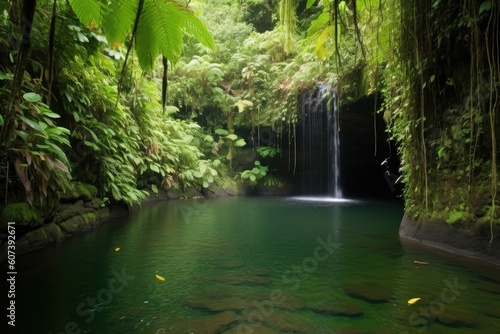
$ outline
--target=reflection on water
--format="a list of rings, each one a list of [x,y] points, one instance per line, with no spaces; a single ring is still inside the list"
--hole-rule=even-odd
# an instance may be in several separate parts
[[[410,243],[401,243],[396,233],[404,209],[399,202],[352,201],[346,202],[309,201],[295,198],[229,198],[215,200],[171,201],[146,207],[122,221],[113,221],[92,232],[46,250],[20,258],[18,269],[18,333],[135,333],[423,333],[496,333],[500,325],[499,297],[500,293],[500,270],[496,267],[451,255]],[[409,308],[406,301],[417,297],[422,299]],[[425,265],[414,264],[416,260],[429,263]],[[166,278],[162,282],[155,275]]]
[[[338,203],[355,203],[360,201],[358,201],[353,199],[341,198],[332,197],[312,196],[295,196],[293,197],[289,197],[288,199],[294,201],[292,200],[298,201],[317,202]]]

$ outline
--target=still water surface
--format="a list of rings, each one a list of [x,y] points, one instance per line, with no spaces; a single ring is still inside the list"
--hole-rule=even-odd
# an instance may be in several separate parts
[[[96,230],[56,246],[18,259],[16,333],[241,333],[464,333],[500,333],[500,268],[401,242],[396,234],[404,210],[400,202],[366,201],[331,202],[286,198],[239,198],[211,200],[168,201],[145,207],[130,216],[105,224]],[[407,306],[408,299],[421,298],[414,306]],[[414,264],[415,260],[429,263],[425,265]]]

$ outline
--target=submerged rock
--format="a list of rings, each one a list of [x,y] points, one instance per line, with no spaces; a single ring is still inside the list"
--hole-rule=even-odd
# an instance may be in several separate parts
[[[256,326],[263,323],[272,328],[280,332],[291,333],[307,333],[311,331],[311,327],[299,321],[294,314],[274,309],[261,310],[263,309],[249,309],[242,312],[242,320],[250,325],[254,324]]]
[[[344,328],[340,329],[322,329],[318,332],[316,333],[321,334],[365,334],[368,332],[366,331],[361,329],[355,328]]]
[[[368,332],[366,331],[361,329],[355,328],[345,328],[341,329],[338,329],[333,332],[333,333],[338,334],[365,334]]]
[[[215,315],[207,316],[197,319],[184,321],[173,325],[168,327],[168,333],[192,333],[196,334],[200,333],[207,334],[218,334],[231,327],[231,325],[240,319],[240,318],[235,312],[227,311]]]
[[[236,311],[259,308],[260,305],[269,308],[272,303],[272,309],[283,309],[291,311],[296,311],[305,307],[305,303],[300,299],[294,296],[279,292],[271,291],[269,293],[259,292],[242,295],[236,294],[229,295],[208,293],[208,294],[198,296],[189,301],[185,304],[187,307],[200,309],[212,312],[217,312],[229,310]]]
[[[262,268],[258,268],[251,271],[252,276],[253,275],[260,276],[267,276],[269,275],[269,271],[266,269]]]
[[[255,327],[248,324],[242,323],[241,324],[234,327],[227,331],[223,332],[223,334],[242,334],[246,333],[257,334],[277,334],[280,332],[277,332],[264,325],[255,326]]]
[[[478,326],[474,319],[474,315],[470,314],[471,313],[455,310],[447,310],[443,313],[436,317],[436,321],[446,326],[451,327],[465,327],[474,328]]]
[[[186,304],[187,307],[200,309],[209,311],[214,312],[226,311],[227,310],[240,311],[248,308],[253,307],[253,299],[246,299],[239,296],[226,296],[218,298],[214,298],[210,296],[203,296],[200,298],[198,298],[187,303]]]
[[[329,304],[312,307],[310,309],[316,313],[320,313],[337,316],[337,315],[341,316],[345,316],[354,317],[363,315],[363,310],[354,304],[349,304],[343,303],[341,304]]]
[[[500,294],[500,284],[493,283],[489,282],[481,282],[478,286],[479,289],[490,293]]]
[[[391,297],[391,292],[389,288],[385,286],[378,284],[372,284],[369,283],[365,284],[347,285],[344,289],[346,293],[355,298],[357,298],[373,303],[383,303],[388,302]]]
[[[484,314],[488,315],[488,316],[500,319],[500,310],[498,309],[489,309],[484,311]]]
[[[224,277],[220,277],[213,279],[213,281],[232,285],[267,285],[271,283],[271,279],[263,277],[241,276],[222,276]]]
[[[296,311],[305,308],[305,304],[303,300],[299,298],[289,294],[283,292],[279,290],[273,290],[268,293],[260,292],[253,293],[248,295],[248,297],[260,303],[272,301],[275,308],[283,309],[290,311]]]

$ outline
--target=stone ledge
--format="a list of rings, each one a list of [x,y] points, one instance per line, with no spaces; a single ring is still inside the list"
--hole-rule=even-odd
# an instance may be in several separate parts
[[[78,214],[62,222],[52,222],[32,230],[21,236],[16,241],[16,255],[19,256],[32,252],[63,241],[70,238],[76,234],[87,231],[96,227],[108,219],[110,210],[106,208],[102,208],[94,211]],[[1,244],[0,263],[6,262],[7,258],[6,243]]]
[[[399,232],[399,237],[416,241],[420,243],[447,251],[459,255],[476,258],[495,264],[500,265],[500,227],[495,225],[494,232],[494,240],[489,245],[490,237],[489,232],[475,230],[459,225],[450,225],[443,221],[434,221],[416,220],[406,213],[400,225]]]

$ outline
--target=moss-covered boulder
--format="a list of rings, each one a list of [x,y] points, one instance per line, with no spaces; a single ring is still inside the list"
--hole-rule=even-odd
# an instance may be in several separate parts
[[[85,207],[89,208],[98,209],[104,206],[104,203],[102,199],[94,197],[90,200],[85,202],[84,205]]]
[[[70,218],[58,224],[64,233],[72,235],[73,234],[77,233],[82,227],[85,223],[83,217],[78,215]]]
[[[62,222],[66,220],[75,216],[80,215],[87,211],[83,211],[83,202],[81,201],[77,201],[77,204],[61,204],[59,208],[59,209],[54,216],[54,220],[52,220],[56,223]]]
[[[68,189],[65,193],[61,194],[61,201],[66,201],[64,202],[79,200],[77,199],[82,199],[87,201],[92,199],[92,198],[97,196],[97,189],[95,186],[87,184],[80,182],[75,182],[73,185],[73,189]]]
[[[34,250],[42,248],[50,244],[56,243],[64,240],[64,235],[62,231],[58,225],[54,223],[50,223],[27,233],[18,240],[17,241],[16,246],[19,250],[19,254],[23,254]]]
[[[62,231],[70,236],[83,231],[87,231],[101,224],[105,220],[109,217],[109,210],[105,208],[95,211],[89,212],[79,215],[72,217],[58,224]]]
[[[42,215],[40,211],[34,207],[26,203],[13,203],[5,206],[1,213],[0,218],[0,231],[6,228],[8,222],[15,222],[17,227],[23,227],[28,229],[32,229],[43,224]]]

